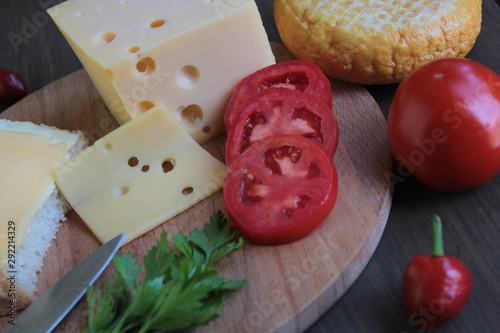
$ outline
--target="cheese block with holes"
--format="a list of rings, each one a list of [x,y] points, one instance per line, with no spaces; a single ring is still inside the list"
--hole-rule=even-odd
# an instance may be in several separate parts
[[[111,132],[65,163],[56,173],[56,183],[70,204],[101,242],[105,242],[122,232],[126,233],[123,245],[148,231],[221,189],[227,169],[225,165],[206,151],[175,122],[163,106],[158,105]]]
[[[110,110],[119,123],[123,124],[157,104],[164,104],[175,119],[200,144],[224,132],[223,115],[228,101],[234,87],[242,78],[262,67],[276,63],[256,5],[253,0],[140,0],[103,1],[99,0],[69,0],[49,9],[49,13],[77,55]]]

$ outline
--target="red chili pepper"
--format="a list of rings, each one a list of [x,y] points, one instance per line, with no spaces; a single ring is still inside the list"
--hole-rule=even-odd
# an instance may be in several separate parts
[[[0,103],[13,103],[19,100],[24,97],[27,93],[27,87],[25,83],[22,79],[17,73],[4,69],[0,68]]]
[[[468,298],[472,287],[472,276],[467,267],[458,259],[444,254],[441,219],[437,216],[433,217],[434,246],[432,255],[417,255],[412,258],[405,269],[403,281],[404,302],[409,315],[410,324],[426,329],[432,329],[456,316],[461,310]]]

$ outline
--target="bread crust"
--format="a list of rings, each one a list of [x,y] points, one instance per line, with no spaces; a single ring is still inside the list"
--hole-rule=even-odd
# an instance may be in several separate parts
[[[35,296],[34,294],[28,294],[18,288],[13,282],[13,288],[11,288],[11,284],[9,279],[10,275],[2,267],[0,270],[0,316],[10,315],[12,314],[15,318],[17,311],[25,308],[31,304],[34,300]]]
[[[21,246],[15,250],[15,256],[11,261],[7,259],[0,262],[0,316],[14,314],[30,305],[37,296],[37,289],[38,275],[43,266],[43,260],[52,242],[55,238],[61,222],[66,221],[65,215],[70,208],[69,204],[54,185],[51,193],[45,201],[44,205],[40,207],[32,222]]]
[[[434,59],[446,57],[464,57],[471,49],[481,29],[481,0],[395,0],[391,1],[377,0],[274,0],[274,13],[277,26],[282,41],[297,58],[309,60],[317,64],[328,76],[352,83],[375,84],[397,83],[413,70]]]

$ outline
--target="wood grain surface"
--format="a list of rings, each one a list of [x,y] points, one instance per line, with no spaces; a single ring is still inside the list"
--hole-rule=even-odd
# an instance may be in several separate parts
[[[199,332],[302,332],[342,296],[360,274],[377,246],[387,220],[391,199],[388,177],[391,166],[391,160],[386,139],[385,122],[378,106],[363,86],[332,82],[334,111],[340,126],[340,145],[334,159],[339,173],[339,198],[333,211],[319,229],[305,239],[284,246],[259,246],[249,243],[220,263],[221,273],[232,279],[245,279],[249,282],[243,290],[232,295],[229,305],[223,309],[222,316],[207,327],[201,328]],[[85,72],[81,70],[47,86],[1,114],[2,118],[42,123],[70,130],[81,129],[92,142],[109,132],[117,126]],[[100,245],[98,241],[73,210],[68,215],[68,221],[63,223],[45,259],[38,286],[41,293]],[[179,230],[187,233],[195,227],[201,227],[215,210],[224,209],[221,191],[121,248],[119,253],[129,252],[138,260],[155,244],[162,230],[167,230],[171,236]],[[84,316],[87,301],[83,300],[57,328],[55,332],[72,332],[85,327]],[[223,160],[225,135],[203,145],[210,153]],[[272,43],[278,62],[293,58],[282,45]],[[110,277],[114,268],[110,265],[99,280]]]
[[[443,220],[445,251],[463,261],[472,272],[474,283],[471,296],[459,315],[434,331],[441,333],[496,333],[500,324],[500,278],[500,174],[480,188],[458,193],[443,193],[427,188],[411,177],[403,178],[396,182],[391,209],[385,230],[375,252],[360,276],[344,295],[315,322],[304,333],[422,333],[422,326],[411,321],[403,306],[401,284],[404,266],[412,256],[419,253],[429,253],[432,245],[430,220],[433,214],[439,214]],[[44,10],[64,0],[2,0],[0,4],[0,67],[18,72],[27,83],[31,95],[41,88],[82,68],[81,64],[55,25]],[[500,11],[499,0],[483,0],[481,31],[473,48],[466,57],[487,66],[500,75],[500,43],[498,37],[500,33]],[[365,86],[380,108],[386,118],[397,84]],[[256,0],[269,40],[275,42],[281,42],[274,20],[272,0]],[[0,104],[0,113],[11,105]],[[67,332],[72,332],[70,324]]]

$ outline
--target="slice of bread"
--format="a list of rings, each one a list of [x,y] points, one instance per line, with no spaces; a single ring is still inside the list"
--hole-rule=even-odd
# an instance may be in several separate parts
[[[8,260],[0,261],[0,315],[6,315],[26,307],[34,300],[37,287],[38,273],[42,268],[44,258],[58,230],[61,221],[66,221],[65,214],[70,210],[70,206],[54,184],[52,184],[47,192],[42,205],[38,209],[22,242],[16,250],[15,257],[15,264],[16,268],[14,279],[8,265]],[[66,160],[77,154],[87,146],[88,142],[81,131],[71,132],[44,125],[38,125],[28,122],[14,122],[0,118],[0,130],[37,134],[45,136],[46,140],[51,143],[57,143],[65,141],[69,149],[66,155]],[[6,221],[1,221],[4,226]]]
[[[397,83],[413,70],[434,59],[446,57],[463,57],[470,51],[480,31],[481,25],[481,0],[369,0],[341,0],[337,1],[319,0],[274,0],[274,14],[278,31],[283,42],[295,57],[315,62],[328,76],[352,83],[373,84]]]

